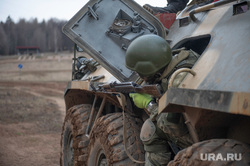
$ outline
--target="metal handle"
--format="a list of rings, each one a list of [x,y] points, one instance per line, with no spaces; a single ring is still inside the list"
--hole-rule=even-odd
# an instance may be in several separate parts
[[[188,72],[192,74],[194,77],[196,75],[196,71],[195,73],[192,69],[186,68],[183,68],[176,70],[172,75],[169,80],[168,89],[173,85],[173,82],[175,78],[179,73],[184,72]]]

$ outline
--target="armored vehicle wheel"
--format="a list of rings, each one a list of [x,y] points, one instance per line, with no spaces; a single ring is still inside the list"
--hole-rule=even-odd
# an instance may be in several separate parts
[[[73,107],[68,110],[65,118],[61,136],[61,143],[60,164],[61,166],[86,165],[87,155],[87,148],[89,141],[89,140],[85,135],[86,128],[88,123],[89,116],[91,108],[91,105],[87,104],[82,104],[84,105],[78,105]]]
[[[127,155],[124,148],[123,131],[123,117],[121,113],[115,113],[113,114],[109,114],[98,119],[93,129],[93,132],[90,139],[89,149],[88,164],[90,166],[100,166],[105,165],[114,166],[118,166],[136,165],[136,163],[132,162]],[[140,130],[142,123],[142,121],[136,118],[126,115],[126,121],[125,119],[127,129],[126,134],[127,132],[127,148],[129,152],[133,158],[140,161],[144,161],[144,152],[143,145],[139,138]]]
[[[202,166],[227,165],[225,166],[234,165],[241,166],[250,165],[250,146],[241,142],[235,140],[229,139],[211,139],[213,140],[208,140],[201,142],[196,143],[189,147],[181,151],[175,156],[174,160],[169,163],[168,166],[179,166],[183,165],[188,166]]]

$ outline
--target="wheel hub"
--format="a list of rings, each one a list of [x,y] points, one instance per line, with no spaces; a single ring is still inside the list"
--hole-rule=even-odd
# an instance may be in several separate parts
[[[105,155],[103,151],[102,149],[98,156],[98,166],[107,166],[108,164],[107,165],[107,160]]]

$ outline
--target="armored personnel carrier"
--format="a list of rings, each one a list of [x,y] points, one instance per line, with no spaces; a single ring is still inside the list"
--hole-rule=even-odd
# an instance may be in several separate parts
[[[75,49],[72,67],[72,81],[68,83],[65,93],[66,116],[63,126],[61,140],[61,155],[60,162],[61,166],[76,165],[87,165],[91,166],[108,165],[143,165],[145,152],[140,137],[140,130],[143,123],[149,116],[147,112],[136,107],[128,96],[129,92],[138,92],[143,89],[158,91],[160,95],[155,95],[159,105],[158,114],[165,112],[179,112],[183,114],[190,136],[195,144],[184,149],[173,150],[173,160],[168,164],[171,165],[250,165],[250,134],[249,130],[250,122],[250,52],[250,20],[249,1],[243,1],[223,0],[203,5],[192,2],[182,11],[176,15],[176,18],[171,26],[165,24],[167,18],[163,15],[154,16],[144,9],[133,0],[90,0],[82,9],[74,15],[63,28],[63,32],[75,43]],[[171,87],[173,82],[169,82],[169,88],[164,94],[154,85],[146,88],[142,85],[143,81],[138,74],[126,68],[125,63],[126,50],[132,41],[139,37],[148,34],[155,34],[167,40],[172,50],[184,48],[193,50],[200,55],[199,59],[178,87]],[[170,81],[183,70],[178,70],[172,74]],[[91,57],[77,56],[82,51]]]

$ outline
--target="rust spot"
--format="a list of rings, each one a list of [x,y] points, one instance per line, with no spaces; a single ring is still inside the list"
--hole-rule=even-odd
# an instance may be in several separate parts
[[[245,99],[243,104],[243,108],[245,111],[248,107],[248,103],[247,99]]]

